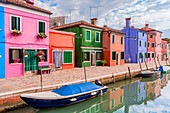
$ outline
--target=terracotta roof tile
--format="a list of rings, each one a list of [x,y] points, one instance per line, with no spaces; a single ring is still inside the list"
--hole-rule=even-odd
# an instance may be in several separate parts
[[[161,31],[156,30],[152,28],[149,28],[148,31],[156,31],[162,33]],[[145,30],[145,27],[142,27],[144,28],[140,28],[143,30]]]
[[[45,13],[52,14],[52,12],[45,9],[41,8],[38,7],[24,2],[19,0],[1,0],[1,1],[12,4],[17,5],[23,7],[24,7],[35,10],[40,11]]]
[[[104,31],[111,31],[121,34],[126,34],[124,33],[119,30],[108,27],[103,27]]]

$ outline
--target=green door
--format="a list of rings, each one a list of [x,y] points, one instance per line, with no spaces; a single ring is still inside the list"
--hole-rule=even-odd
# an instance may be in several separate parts
[[[38,58],[35,56],[37,52],[34,50],[24,50],[29,53],[28,57],[24,57],[25,63],[25,71],[33,71],[38,69]]]

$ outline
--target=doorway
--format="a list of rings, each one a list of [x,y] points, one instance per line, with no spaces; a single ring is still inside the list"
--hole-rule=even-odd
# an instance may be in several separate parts
[[[92,51],[91,54],[91,66],[96,66],[96,52]]]
[[[53,51],[53,62],[55,66],[55,68],[61,68],[62,66],[62,51]]]
[[[120,61],[119,57],[119,53],[117,53],[116,56],[116,65],[119,65],[119,59]]]

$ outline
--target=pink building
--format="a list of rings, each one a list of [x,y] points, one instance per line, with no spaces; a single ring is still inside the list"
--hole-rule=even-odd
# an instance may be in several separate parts
[[[34,0],[27,0],[23,1],[17,0],[1,0],[5,2],[0,2],[0,6],[4,7],[5,29],[5,78],[7,78],[23,76],[29,73],[35,73],[38,68],[38,66],[43,65],[48,65],[49,63],[49,17],[52,13],[50,11],[34,6]],[[41,60],[39,59],[41,58],[34,56],[39,52],[37,51],[42,51],[39,53],[43,53],[46,55],[42,55]],[[25,54],[29,54],[27,57],[23,55]],[[39,33],[39,38],[38,36]]]

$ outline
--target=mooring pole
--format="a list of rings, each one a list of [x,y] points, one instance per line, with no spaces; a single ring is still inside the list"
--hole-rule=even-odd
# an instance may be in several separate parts
[[[146,69],[148,70],[147,62],[146,61],[144,57],[145,66],[146,64]]]
[[[128,70],[129,74],[131,80],[132,78],[130,70],[130,67],[128,67]]]
[[[142,71],[142,67],[140,61],[140,59],[138,59],[141,71]]]
[[[167,61],[167,57],[165,60],[167,65],[168,65]]]
[[[41,93],[43,91],[42,78],[42,66],[40,66],[40,70],[41,82]]]
[[[115,84],[115,77],[113,73],[112,74],[113,81]]]
[[[84,64],[84,72],[85,78],[85,82],[87,82],[86,76],[86,72],[85,63]]]
[[[157,59],[159,66],[160,68],[161,65],[159,61],[159,60],[158,56]]]
[[[157,65],[155,57],[154,56],[154,60],[156,68],[157,69],[158,68]]]

